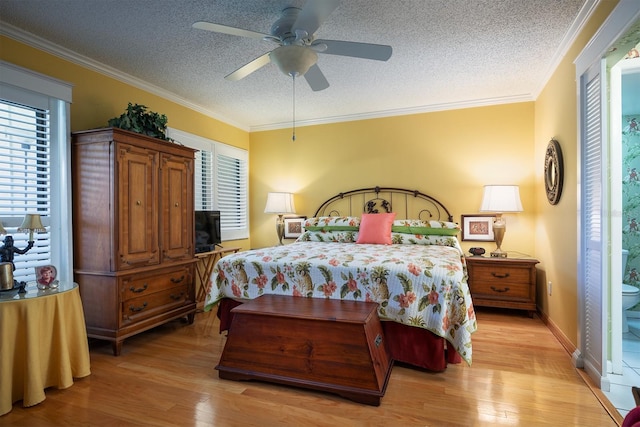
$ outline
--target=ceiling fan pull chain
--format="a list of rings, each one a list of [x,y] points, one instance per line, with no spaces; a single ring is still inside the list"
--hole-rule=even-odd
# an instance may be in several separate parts
[[[292,137],[292,141],[294,141],[294,143],[296,139],[295,130],[295,74],[292,74],[293,90],[293,124]]]

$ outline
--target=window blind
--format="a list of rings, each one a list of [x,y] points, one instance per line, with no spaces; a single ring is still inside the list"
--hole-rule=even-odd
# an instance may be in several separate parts
[[[246,162],[236,157],[219,154],[217,157],[217,166],[216,171],[217,181],[216,191],[217,205],[221,213],[221,229],[233,234],[244,229],[247,223],[247,177]]]
[[[213,152],[205,150],[197,151],[195,158],[195,190],[195,210],[214,210],[213,191]]]
[[[60,281],[73,281],[73,260],[70,166],[71,162],[69,120],[72,97],[72,86],[68,83],[34,71],[0,60],[0,220],[15,240],[15,246],[22,250],[27,245],[28,235],[17,232],[26,212],[40,214],[47,232],[34,234],[35,245],[27,254],[15,256],[16,280],[25,281],[36,280],[33,267],[51,264],[55,265]]]
[[[46,232],[34,234],[34,246],[27,254],[14,256],[14,264],[16,268],[14,274],[16,280],[27,281],[35,279],[34,266],[51,264],[50,249],[50,229],[51,199],[50,195],[51,185],[50,118],[48,110],[22,105],[5,100],[0,100],[0,220],[9,234],[13,237],[15,247],[22,249],[27,246],[28,234],[16,232],[26,213],[36,213],[41,215]]]

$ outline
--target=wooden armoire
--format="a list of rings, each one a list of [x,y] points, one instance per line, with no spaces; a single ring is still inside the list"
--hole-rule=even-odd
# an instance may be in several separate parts
[[[138,333],[177,318],[186,317],[189,323],[193,322],[196,309],[194,262],[194,198],[193,194],[194,150],[180,145],[116,128],[106,128],[72,133],[73,236],[74,278],[79,285],[83,304],[88,336],[111,341],[114,355],[120,355],[123,340]]]

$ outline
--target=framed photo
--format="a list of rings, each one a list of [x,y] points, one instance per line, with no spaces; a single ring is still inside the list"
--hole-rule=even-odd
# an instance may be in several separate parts
[[[491,215],[461,215],[462,223],[462,241],[485,241],[490,242],[494,241],[493,224],[495,217]]]
[[[34,268],[36,277],[37,285],[38,289],[57,288],[58,282],[56,279],[57,275],[57,271],[55,266],[51,265],[46,265],[44,266],[38,266]]]
[[[284,239],[294,239],[299,237],[303,232],[303,224],[307,217],[305,216],[299,216],[295,217],[284,217],[284,224],[285,228],[284,233]]]

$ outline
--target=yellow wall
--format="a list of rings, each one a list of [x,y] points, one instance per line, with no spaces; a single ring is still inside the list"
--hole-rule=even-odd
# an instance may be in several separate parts
[[[249,149],[249,133],[165,99],[88,69],[33,48],[9,38],[0,36],[0,59],[73,84],[73,101],[71,107],[71,131],[105,127],[109,119],[121,115],[129,102],[145,105],[151,110],[168,116],[168,126],[241,148]],[[251,245],[249,239],[225,243],[225,247],[239,246],[246,249]]]
[[[538,304],[556,326],[577,346],[578,327],[577,234],[578,203],[577,199],[578,175],[578,109],[577,104],[575,66],[573,62],[615,6],[617,1],[603,1],[600,5],[537,99],[535,105],[535,184],[536,190],[535,203],[538,214],[535,229],[535,252],[537,257],[543,261],[539,270],[538,285]],[[544,186],[543,166],[546,147],[551,138],[558,139],[563,152],[565,172],[564,189],[559,203],[553,207],[547,202]],[[548,296],[545,290],[548,281],[552,281],[552,295]]]
[[[311,216],[322,202],[340,192],[363,187],[385,186],[417,189],[438,199],[451,211],[456,222],[460,222],[460,214],[477,214],[482,198],[482,186],[486,184],[520,184],[524,213],[507,215],[508,230],[502,248],[532,255],[534,248],[531,235],[535,214],[533,187],[534,178],[533,145],[534,103],[525,103],[466,109],[303,127],[297,129],[296,142],[291,142],[291,129],[251,132],[250,155],[251,223],[252,244],[255,248],[278,243],[274,228],[275,216],[263,213],[267,192],[272,191],[290,191],[295,193],[297,214]],[[482,246],[488,250],[496,248],[494,244],[474,242],[470,244],[463,242],[463,247]]]

